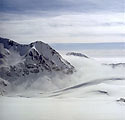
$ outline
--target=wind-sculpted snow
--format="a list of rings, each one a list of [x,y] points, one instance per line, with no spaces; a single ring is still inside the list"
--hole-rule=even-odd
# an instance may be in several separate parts
[[[54,93],[62,92],[70,90],[74,89],[72,90],[77,89],[81,87],[85,87],[99,84],[106,81],[109,81],[114,80],[112,81],[119,80],[125,80],[125,78],[104,78],[106,79],[101,79],[93,80],[89,82],[87,82],[80,84],[70,87],[64,89],[59,91],[53,92]]]

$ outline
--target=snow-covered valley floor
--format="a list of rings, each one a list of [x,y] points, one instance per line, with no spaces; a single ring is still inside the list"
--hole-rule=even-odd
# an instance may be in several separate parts
[[[4,97],[0,98],[0,119],[3,120],[124,120],[125,118],[125,104],[115,102],[115,98],[95,98],[97,97],[91,98],[66,98],[62,99],[52,98],[13,98]]]
[[[71,64],[75,65],[75,66],[78,71],[74,75],[67,78],[68,79],[63,79],[63,81],[68,80],[67,83],[68,85],[71,80],[71,86],[66,88],[51,92],[43,93],[39,91],[31,92],[27,92],[17,93],[17,95],[10,94],[6,96],[1,96],[0,99],[0,120],[125,120],[125,102],[121,101],[117,101],[121,98],[125,98],[125,66],[121,64],[113,69],[111,66],[105,65],[99,65],[102,64],[115,64],[115,62],[114,58],[93,58],[89,60],[87,59],[76,57],[70,57],[64,56]],[[118,57],[120,58],[115,58],[117,59],[117,63],[125,63],[125,59]]]

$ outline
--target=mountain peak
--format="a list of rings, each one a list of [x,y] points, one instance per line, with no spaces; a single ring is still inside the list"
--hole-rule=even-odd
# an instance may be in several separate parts
[[[2,49],[0,52],[0,78],[4,79],[13,84],[18,84],[26,82],[27,80],[31,82],[30,79],[32,79],[32,81],[36,81],[38,79],[43,77],[44,76],[51,76],[51,77],[57,74],[70,74],[74,72],[74,67],[67,61],[63,59],[61,55],[47,44],[42,42],[43,41],[37,41],[30,44],[20,44],[8,39],[4,38],[0,38],[0,49]]]

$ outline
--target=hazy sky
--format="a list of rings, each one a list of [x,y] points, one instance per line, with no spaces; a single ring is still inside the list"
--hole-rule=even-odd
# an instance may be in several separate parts
[[[41,40],[45,42],[51,43],[56,42],[56,43],[79,42],[124,42],[125,38],[125,0],[0,0],[0,36],[2,37],[6,37],[22,43],[27,43],[38,40]]]

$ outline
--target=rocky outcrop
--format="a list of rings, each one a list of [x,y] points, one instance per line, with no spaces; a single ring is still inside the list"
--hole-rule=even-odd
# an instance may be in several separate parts
[[[34,42],[28,45],[26,45],[20,44],[8,39],[2,38],[0,38],[0,78],[6,80],[11,83],[20,83],[24,82],[28,80],[27,78],[31,78],[35,81],[37,78],[38,77],[43,77],[45,74],[46,76],[48,75],[50,76],[56,74],[72,74],[74,71],[74,67],[67,61],[62,58],[62,56],[47,44],[43,43],[44,42],[38,41]]]

